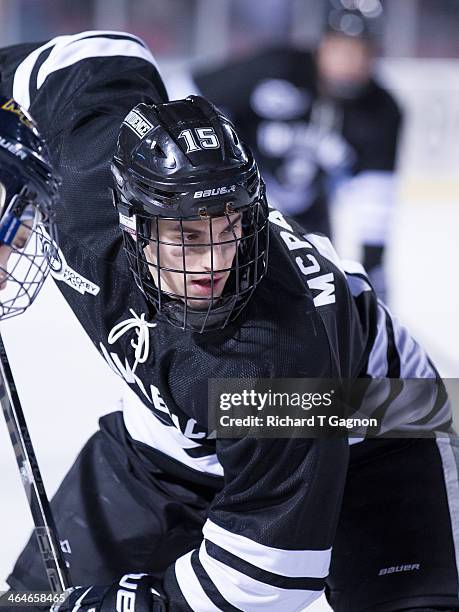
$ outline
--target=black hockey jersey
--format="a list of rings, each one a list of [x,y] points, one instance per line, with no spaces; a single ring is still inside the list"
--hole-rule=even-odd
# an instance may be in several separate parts
[[[126,380],[124,419],[134,447],[166,471],[215,488],[217,492],[204,527],[202,547],[179,558],[167,571],[163,587],[173,610],[301,610],[321,594],[328,569],[347,465],[348,449],[347,440],[269,439],[214,440],[207,427],[207,387],[209,378],[277,378],[437,377],[425,353],[376,298],[361,267],[346,270],[326,238],[316,235],[302,236],[297,227],[276,210],[271,211],[270,269],[246,308],[242,318],[221,332],[202,335],[177,329],[155,317],[134,283],[124,257],[118,219],[109,192],[112,183],[109,167],[120,123],[134,104],[166,101],[166,93],[151,54],[140,40],[125,33],[87,32],[79,35],[59,37],[42,45],[20,45],[0,52],[1,91],[31,111],[47,140],[55,164],[63,179],[62,195],[57,214],[61,251],[53,276],[89,336],[110,367]],[[395,425],[402,428],[422,419],[427,430],[432,425],[424,418],[436,403],[436,425],[449,423],[449,410],[439,384],[438,394],[406,413],[394,410]],[[403,408],[403,393],[396,399]]]

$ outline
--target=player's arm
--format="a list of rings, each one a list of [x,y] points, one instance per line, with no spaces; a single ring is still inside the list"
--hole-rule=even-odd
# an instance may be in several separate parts
[[[149,103],[166,101],[167,95],[152,54],[140,39],[125,33],[111,32],[86,32],[76,35],[58,37],[44,44],[19,46],[0,51],[1,90],[16,96],[34,115],[48,143],[54,166],[62,178],[61,196],[56,215],[61,247],[58,260],[52,273],[65,297],[92,339],[99,343],[101,331],[94,322],[104,322],[106,317],[104,305],[115,300],[132,306],[132,279],[123,253],[118,216],[112,204],[111,188],[113,184],[109,166],[115,147],[121,122],[131,108],[141,101]],[[121,282],[115,291],[111,279],[113,269]],[[108,332],[101,330],[104,338]]]
[[[388,431],[397,431],[406,436],[433,435],[434,431],[450,432],[452,417],[450,403],[445,386],[437,370],[425,350],[376,295],[362,266],[355,262],[343,262],[346,271],[347,281],[353,295],[359,315],[361,328],[366,330],[367,343],[361,370],[359,375],[367,379],[372,379],[363,409],[366,416],[378,415],[379,430],[372,432],[376,435],[381,435]]]
[[[140,39],[129,34],[118,32],[90,31],[74,35],[57,37],[43,44],[14,46],[0,51],[1,91],[18,102],[24,108],[31,111],[49,146],[54,166],[63,178],[63,190],[58,217],[60,230],[71,236],[75,236],[87,247],[95,247],[93,236],[96,231],[119,234],[118,219],[111,202],[110,190],[112,179],[109,168],[121,122],[131,108],[139,102],[153,103],[167,101],[167,94],[152,54]]]
[[[68,602],[59,608],[59,612],[71,612],[78,603],[80,612],[110,612],[115,609],[113,602],[122,600],[134,612],[159,612],[163,610],[178,612],[211,612],[245,610],[302,610],[323,594],[331,558],[331,552],[347,469],[348,445],[344,437],[333,440],[260,440],[246,439],[217,441],[217,454],[224,471],[225,485],[214,499],[203,528],[203,539],[200,546],[177,559],[167,570],[161,583],[151,576],[131,575],[109,586],[84,586],[73,592]]]
[[[322,594],[330,562],[331,552],[347,466],[347,443],[344,439],[328,440],[259,440],[247,439],[217,441],[217,455],[224,469],[225,485],[212,504],[203,531],[203,540],[200,547],[179,558],[167,571],[163,587],[173,610],[182,611],[216,612],[220,610],[299,610],[309,605]]]

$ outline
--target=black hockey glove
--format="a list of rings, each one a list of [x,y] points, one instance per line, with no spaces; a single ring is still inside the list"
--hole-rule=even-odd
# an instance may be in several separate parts
[[[76,609],[80,612],[167,612],[166,600],[160,593],[158,580],[146,574],[126,574],[118,582],[108,586],[77,587],[70,590],[70,594],[65,602],[51,607],[51,612],[71,612]]]

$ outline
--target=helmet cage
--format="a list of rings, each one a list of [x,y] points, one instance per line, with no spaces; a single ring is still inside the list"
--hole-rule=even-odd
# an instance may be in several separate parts
[[[222,213],[213,215],[180,217],[149,214],[144,211],[136,214],[130,230],[123,226],[124,247],[130,268],[137,284],[148,300],[154,304],[158,312],[164,314],[172,324],[183,329],[190,329],[199,332],[223,328],[238,317],[266,272],[268,253],[268,208],[263,188],[261,197],[244,206],[234,209],[228,203]],[[208,237],[207,241],[189,243],[183,225],[190,221],[199,221]],[[203,297],[189,294],[189,283],[196,277],[209,279],[210,293]],[[206,270],[190,270],[187,261],[198,250],[207,252],[209,264]],[[233,248],[234,254],[232,260],[225,268],[215,268],[215,250]],[[164,220],[178,224],[178,242],[163,238],[162,229]],[[176,268],[163,263],[162,250],[171,248],[180,250]],[[215,221],[225,217],[229,235],[222,240],[214,233]],[[181,290],[172,290],[166,287],[166,279],[172,276],[181,279]],[[241,231],[238,236],[234,228],[235,215],[241,215]],[[222,275],[227,276],[224,287],[216,289]],[[120,196],[114,191],[115,198]]]
[[[41,288],[48,274],[53,261],[56,256],[56,230],[53,215],[36,201],[37,194],[25,185],[11,200],[0,219],[0,246],[9,250],[8,264],[0,266],[0,287],[2,291],[0,298],[0,320],[4,320],[22,313],[32,304]],[[43,229],[46,229],[51,242],[44,238]]]

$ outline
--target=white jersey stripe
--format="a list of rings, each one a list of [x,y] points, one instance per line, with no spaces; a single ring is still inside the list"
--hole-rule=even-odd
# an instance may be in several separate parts
[[[396,318],[391,316],[391,319],[394,332],[394,341],[400,360],[400,378],[404,379],[409,378],[435,378],[436,374],[429,361],[426,353],[422,347],[414,340],[407,330]]]
[[[140,44],[130,39],[116,39],[99,37],[101,38],[90,38],[81,40],[75,42],[71,40],[55,46],[47,59],[43,63],[38,72],[37,79],[37,90],[41,87],[48,76],[56,71],[72,65],[84,59],[99,57],[107,57],[116,56],[135,57],[143,59],[156,66],[155,61],[151,52]]]
[[[285,589],[258,581],[234,569],[211,557],[207,552],[204,545],[200,545],[199,558],[203,567],[224,599],[236,608],[253,611],[260,610],[268,610],[272,612],[299,612],[321,596],[323,591],[317,591],[297,589]],[[200,612],[202,608],[197,608]]]
[[[247,562],[266,571],[287,577],[325,578],[328,574],[331,556],[331,549],[319,550],[286,550],[263,545],[247,537],[233,533],[221,527],[208,519],[203,528],[203,536],[210,541]]]
[[[53,39],[35,50],[26,57],[19,65],[15,72],[13,83],[13,97],[17,103],[21,105],[24,109],[28,110],[30,106],[30,80],[33,69],[41,53],[63,39],[68,40],[71,36],[61,36]]]
[[[132,438],[158,450],[197,471],[217,476],[223,476],[223,468],[219,462],[215,453],[201,457],[191,457],[183,450],[199,447],[198,443],[187,437],[176,427],[164,425],[153,413],[137,396],[132,390],[126,389],[123,399],[123,415],[126,428]]]
[[[103,56],[114,56],[119,55],[142,58],[151,63],[157,68],[154,58],[148,49],[142,46],[140,38],[138,43],[131,39],[138,38],[124,32],[107,31],[88,31],[73,35],[58,36],[32,52],[23,60],[16,70],[13,83],[13,98],[26,109],[30,109],[30,81],[33,70],[38,59],[42,52],[51,47],[54,48],[39,70],[37,77],[37,88],[41,87],[46,79],[52,72],[71,65],[85,58]],[[104,38],[111,35],[124,36],[129,37],[124,39]]]
[[[452,438],[444,437],[437,437],[436,441],[440,454],[442,462],[450,516],[456,563],[456,570],[459,578],[459,483],[458,479],[459,445],[459,441],[456,437]]]
[[[372,289],[365,270],[363,266],[358,262],[351,260],[341,260],[341,264],[346,275],[347,282],[351,290],[352,295],[355,297],[359,296],[362,292],[370,292]]]
[[[364,279],[358,276],[354,276],[346,273],[346,279],[352,295],[353,297],[357,297],[365,292],[371,292],[371,287],[368,282]]]
[[[192,610],[202,612],[222,612],[213,603],[209,598],[203,589],[193,569],[191,562],[191,557],[193,550],[175,561],[175,575],[183,596]]]
[[[384,308],[378,303],[377,312],[377,332],[371,351],[369,355],[367,373],[374,378],[384,378],[387,376],[388,368],[388,361],[387,357],[388,345],[388,340],[386,322],[386,313]]]

